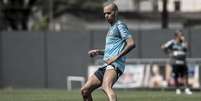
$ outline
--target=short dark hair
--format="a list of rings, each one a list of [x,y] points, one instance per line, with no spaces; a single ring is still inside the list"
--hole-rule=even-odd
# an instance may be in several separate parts
[[[109,6],[107,5],[112,5],[112,7],[114,11],[118,11],[118,7],[117,6],[114,2],[110,1],[108,1],[104,3],[103,6],[104,7]]]

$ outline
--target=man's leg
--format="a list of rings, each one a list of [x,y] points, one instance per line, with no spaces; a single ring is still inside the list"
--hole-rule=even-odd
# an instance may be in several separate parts
[[[179,69],[178,65],[174,65],[172,66],[173,68],[174,79],[176,90],[176,94],[181,94],[180,84],[179,79]]]
[[[92,96],[91,95],[92,91],[101,86],[101,82],[93,73],[93,75],[89,77],[87,81],[81,89],[81,93],[83,97],[83,100],[86,101],[93,101]]]
[[[117,81],[118,76],[117,75],[117,71],[113,68],[111,69],[106,69],[103,79],[102,86],[103,89],[105,94],[108,96],[109,101],[117,101],[117,97],[115,93],[112,88],[114,83]]]
[[[183,83],[185,87],[188,87],[188,70],[187,65],[183,65],[179,68],[181,68],[181,76]]]
[[[182,69],[181,75],[183,82],[183,83],[185,87],[185,93],[189,95],[193,94],[192,93],[190,89],[187,87],[189,86],[188,83],[188,69],[187,65],[183,65],[185,66],[181,67]]]
[[[182,79],[184,79],[185,92],[187,95],[191,95],[192,93],[192,92],[188,87],[188,76],[186,75],[184,75]]]

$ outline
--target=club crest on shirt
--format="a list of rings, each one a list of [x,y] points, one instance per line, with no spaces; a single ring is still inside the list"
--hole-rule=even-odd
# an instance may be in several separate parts
[[[118,27],[113,27],[108,31],[107,36],[119,37],[119,32],[117,28]]]

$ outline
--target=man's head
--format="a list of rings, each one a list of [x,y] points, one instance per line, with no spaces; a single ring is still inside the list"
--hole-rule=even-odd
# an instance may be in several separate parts
[[[117,20],[118,8],[116,4],[112,2],[107,2],[102,6],[104,7],[104,11],[102,12],[104,12],[104,16],[109,23],[112,24]]]
[[[180,31],[176,31],[174,35],[175,35],[176,40],[178,40],[180,42],[184,41],[184,36],[182,32]]]

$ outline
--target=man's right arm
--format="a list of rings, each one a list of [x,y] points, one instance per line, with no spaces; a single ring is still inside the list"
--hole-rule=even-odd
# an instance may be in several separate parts
[[[104,50],[102,49],[103,50],[98,50],[98,54],[100,55],[104,55]]]
[[[161,49],[167,54],[169,53],[169,48],[172,44],[172,40],[171,40],[167,42],[166,43],[161,45]]]
[[[94,50],[91,50],[87,53],[91,56],[89,57],[94,57],[98,55],[104,55],[104,50],[96,49],[92,49]]]

